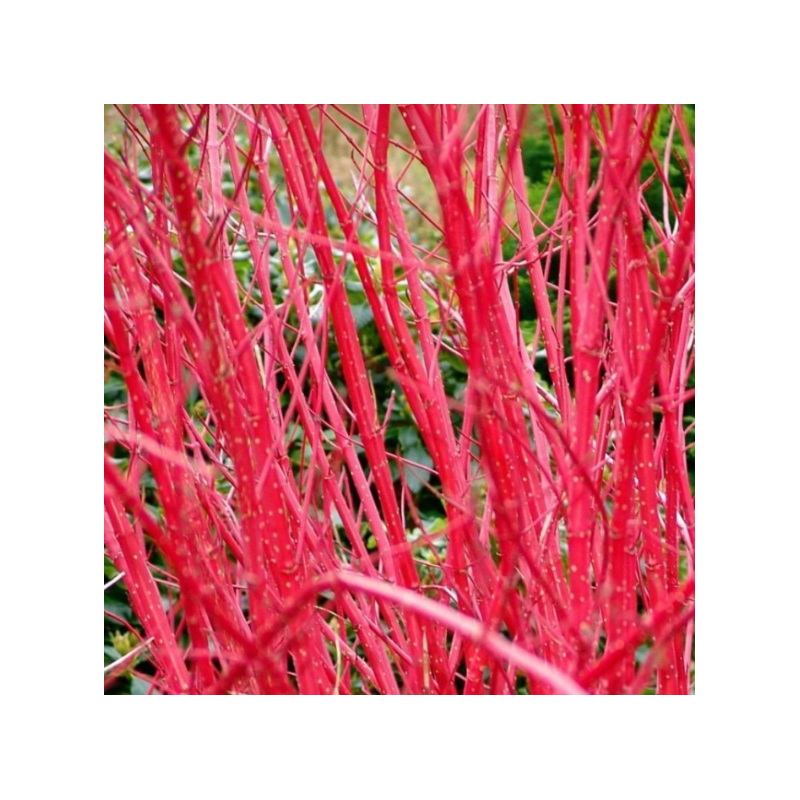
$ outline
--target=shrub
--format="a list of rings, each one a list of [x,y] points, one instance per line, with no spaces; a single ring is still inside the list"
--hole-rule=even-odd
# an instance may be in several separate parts
[[[509,106],[140,106],[119,109],[125,131],[105,153],[105,576],[121,576],[106,592],[106,689],[158,693],[690,693],[694,685],[694,490],[686,453],[693,436],[694,352],[694,145],[682,106],[572,106],[531,110]],[[531,118],[541,133],[535,146],[521,146]]]

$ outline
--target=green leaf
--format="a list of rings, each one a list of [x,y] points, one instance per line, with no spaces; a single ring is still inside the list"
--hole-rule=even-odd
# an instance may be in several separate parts
[[[131,695],[145,695],[149,692],[152,685],[150,682],[134,676],[132,679],[131,688]]]
[[[423,467],[404,463],[403,468],[406,481],[411,492],[415,493],[419,492],[423,485],[423,481],[428,481],[430,476],[430,470],[422,468]],[[425,466],[432,466],[433,463],[431,458],[425,449],[418,444],[404,451],[404,456],[410,460]]]

